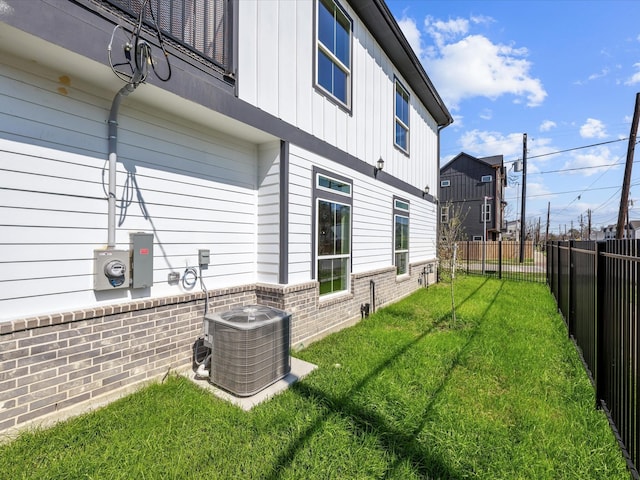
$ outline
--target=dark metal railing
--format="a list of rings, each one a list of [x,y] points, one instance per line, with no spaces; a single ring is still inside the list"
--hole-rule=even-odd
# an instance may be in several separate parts
[[[147,25],[153,26],[152,14],[155,19],[163,35],[228,72],[231,71],[231,41],[230,0],[101,0],[127,13],[135,22],[139,17],[143,4],[145,9],[143,19]]]
[[[568,332],[578,348],[595,389],[598,405],[606,412],[630,469],[633,478],[640,479],[636,466],[640,464],[640,366],[639,362],[640,334],[639,324],[640,310],[640,240],[610,240],[606,242],[549,242],[547,248],[549,265],[548,272],[548,283],[567,325]]]

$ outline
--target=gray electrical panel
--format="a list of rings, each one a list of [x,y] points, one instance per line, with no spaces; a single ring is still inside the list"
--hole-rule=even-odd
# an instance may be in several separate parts
[[[210,262],[210,250],[206,249],[199,249],[198,252],[198,262],[201,267],[209,266]]]
[[[130,283],[130,259],[128,250],[120,250],[109,249],[105,250],[94,250],[94,290],[98,291],[120,289],[128,288]]]
[[[132,279],[132,288],[150,288],[153,284],[153,246],[154,236],[150,233],[137,232],[135,233],[130,233],[131,263],[132,269],[131,277]]]

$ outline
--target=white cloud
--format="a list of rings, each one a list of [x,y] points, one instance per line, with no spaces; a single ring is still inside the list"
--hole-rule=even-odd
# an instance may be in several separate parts
[[[407,39],[410,45],[419,59],[423,57],[424,53],[422,47],[422,40],[421,33],[413,19],[407,17],[403,17],[398,23],[403,33]]]
[[[593,74],[588,77],[588,80],[593,80],[607,76],[609,74],[610,70],[609,68],[603,68],[600,72]]]
[[[492,110],[488,109],[483,109],[480,113],[479,115],[481,119],[486,120],[491,120],[493,116],[493,114]]]
[[[469,34],[470,20],[460,18],[444,21],[428,17],[424,20],[426,30],[436,45],[422,50],[424,54],[423,61],[426,65],[428,73],[450,109],[457,109],[460,102],[465,99],[475,97],[487,97],[493,100],[508,93],[515,96],[514,102],[520,102],[525,98],[527,106],[538,106],[543,102],[547,94],[540,80],[530,75],[531,62],[526,59],[528,52],[526,48],[518,48],[509,45],[495,44],[483,35]],[[487,23],[493,20],[486,17],[473,17],[474,24],[480,21]]]
[[[634,74],[626,81],[623,83],[626,85],[634,85],[640,83],[640,63],[637,63],[633,65],[638,71]]]
[[[463,127],[464,126],[464,122],[463,121],[464,117],[463,115],[455,114],[455,112],[452,116],[454,121],[453,126],[455,129],[459,129]]]
[[[622,164],[611,166],[616,163],[619,159],[615,157],[609,148],[605,146],[599,146],[584,152],[573,152],[571,159],[566,162],[562,168],[564,170],[570,170],[566,173],[574,175],[581,175],[588,177],[612,169],[618,169]]]
[[[550,120],[546,120],[540,125],[539,130],[542,132],[546,132],[551,130],[551,129],[556,127],[557,125],[556,123]]]
[[[445,46],[448,41],[453,41],[456,37],[467,34],[469,28],[469,21],[461,18],[453,19],[446,21],[441,20],[428,16],[425,20],[424,24],[427,31],[433,38],[438,48],[441,49]]]
[[[463,134],[458,141],[462,151],[478,157],[497,155],[504,155],[506,158],[522,154],[522,133],[512,133],[504,136],[501,132],[483,131],[474,129]]]
[[[604,124],[599,120],[591,118],[588,118],[585,124],[582,125],[579,130],[581,137],[586,138],[607,138],[606,128]]]

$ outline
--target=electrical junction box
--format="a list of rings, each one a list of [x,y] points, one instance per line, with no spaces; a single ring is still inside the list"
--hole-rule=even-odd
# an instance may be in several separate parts
[[[153,284],[153,246],[154,236],[150,233],[137,232],[135,233],[130,233],[131,263],[132,270],[131,274],[132,284],[132,288],[150,288]]]
[[[129,288],[130,282],[130,255],[128,250],[120,250],[108,249],[106,250],[94,250],[94,290],[99,291]]]
[[[200,266],[208,266],[210,263],[210,250],[206,249],[202,249],[198,250],[198,261]]]

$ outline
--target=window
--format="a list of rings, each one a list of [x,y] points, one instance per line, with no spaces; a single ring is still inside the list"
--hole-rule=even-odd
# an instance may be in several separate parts
[[[440,185],[440,187],[450,187],[450,180],[441,180]]]
[[[405,152],[408,152],[409,130],[409,94],[396,78],[395,83],[395,127],[394,144]]]
[[[408,273],[409,241],[409,202],[400,199],[394,198],[394,263],[397,275],[402,275]]]
[[[473,241],[481,241],[483,240],[483,236],[479,236],[475,235],[473,237]]]
[[[351,70],[351,40],[352,22],[343,9],[333,0],[318,0],[316,64],[316,84],[346,107],[350,106]]]
[[[481,182],[485,183],[489,183],[492,182],[493,178],[491,175],[485,175],[481,177]]]
[[[440,219],[441,223],[448,223],[449,221],[449,206],[442,206],[440,212]]]
[[[315,181],[314,191],[315,209],[316,277],[320,285],[320,296],[348,290],[351,265],[351,230],[352,184],[347,180],[334,177],[320,172],[314,169]]]
[[[486,221],[487,223],[491,222],[491,203],[484,203],[480,205],[481,210],[480,215],[480,221],[484,223]]]

